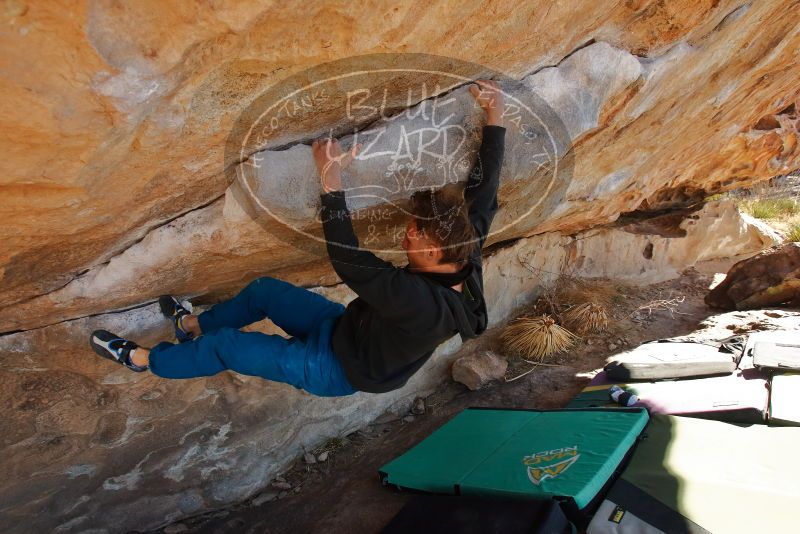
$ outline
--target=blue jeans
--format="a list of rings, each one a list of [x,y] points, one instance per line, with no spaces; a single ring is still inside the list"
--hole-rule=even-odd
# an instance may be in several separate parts
[[[179,344],[161,342],[150,351],[150,370],[158,376],[175,379],[208,376],[227,370],[289,384],[318,396],[345,396],[357,392],[349,383],[342,367],[331,346],[332,333],[337,320],[346,308],[317,294],[276,279],[264,277],[252,282],[232,299],[216,305],[198,317],[203,335],[192,341]],[[237,329],[261,320],[267,317],[293,338],[254,332],[242,332]]]

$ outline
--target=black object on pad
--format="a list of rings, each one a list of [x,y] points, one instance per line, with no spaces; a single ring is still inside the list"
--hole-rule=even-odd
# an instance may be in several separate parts
[[[571,531],[569,524],[559,505],[553,501],[538,501],[460,496],[428,495],[415,495],[383,530],[381,534],[514,534],[518,533],[563,534]]]

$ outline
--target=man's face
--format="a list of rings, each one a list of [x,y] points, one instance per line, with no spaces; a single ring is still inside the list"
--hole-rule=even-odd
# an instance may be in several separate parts
[[[415,219],[411,218],[408,222],[404,239],[402,243],[402,247],[407,253],[408,262],[410,267],[418,269],[437,265],[441,257],[441,250],[437,244],[425,236],[424,232],[418,231]]]

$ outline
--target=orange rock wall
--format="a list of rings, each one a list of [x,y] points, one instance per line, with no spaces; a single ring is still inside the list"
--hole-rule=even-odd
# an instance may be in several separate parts
[[[601,102],[599,125],[574,140],[575,175],[562,205],[531,228],[522,228],[517,235],[556,231],[572,232],[613,220],[620,213],[643,207],[662,207],[775,175],[798,165],[797,116],[790,106],[798,97],[800,11],[794,1],[652,1],[541,3],[506,2],[376,3],[365,8],[351,3],[263,2],[29,2],[7,1],[0,18],[5,30],[0,36],[3,99],[0,120],[4,156],[1,165],[0,332],[31,328],[108,310],[103,301],[62,303],[74,297],[56,297],[64,311],[49,315],[47,297],[21,310],[17,305],[55,291],[104,264],[165,223],[220,198],[230,184],[223,146],[234,119],[257,95],[279,81],[310,66],[350,56],[379,52],[440,54],[479,64],[517,79],[558,63],[589,42],[603,42],[632,55],[643,65],[639,80]],[[112,307],[127,307],[151,302],[153,294],[177,288],[189,294],[229,290],[242,282],[214,275],[215,254],[209,254],[209,263],[192,269],[192,281],[184,281],[180,269],[163,269],[157,286],[145,295],[134,285]],[[246,273],[293,271],[296,282],[312,284],[322,280],[301,253],[255,246],[225,258],[228,268]],[[284,132],[283,144],[324,132],[333,117],[310,117]],[[623,175],[625,189],[597,194],[599,183]],[[508,186],[501,194],[509,211],[525,207]]]

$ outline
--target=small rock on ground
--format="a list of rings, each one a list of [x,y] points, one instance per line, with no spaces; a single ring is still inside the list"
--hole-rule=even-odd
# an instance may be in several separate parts
[[[313,453],[307,453],[304,455],[304,459],[305,463],[310,465],[312,464],[316,464],[317,460]]]
[[[482,351],[477,353],[471,354],[458,358],[454,363],[452,369],[452,376],[453,380],[462,383],[472,390],[477,390],[494,380],[504,377],[509,363],[503,358],[491,351]]]
[[[325,462],[327,461],[329,456],[329,452],[328,451],[324,451],[318,455],[317,460],[320,462]]]
[[[274,492],[265,492],[256,497],[252,502],[253,506],[259,506],[267,502],[274,500],[278,497],[278,494]]]
[[[411,413],[415,415],[420,415],[425,413],[426,409],[425,400],[421,397],[417,397],[414,401],[411,408]]]
[[[277,480],[272,483],[272,487],[279,490],[287,490],[291,489],[292,485],[286,482],[277,481]]]
[[[382,414],[376,418],[373,422],[373,424],[386,424],[399,420],[399,415],[387,411]]]

